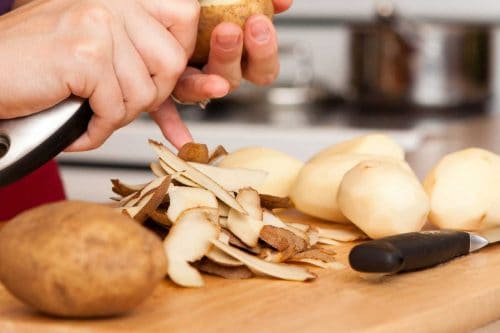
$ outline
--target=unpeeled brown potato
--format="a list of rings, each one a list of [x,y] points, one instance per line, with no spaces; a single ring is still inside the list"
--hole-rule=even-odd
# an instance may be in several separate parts
[[[425,223],[429,212],[429,201],[421,184],[415,175],[409,172],[398,163],[391,161],[369,160],[360,163],[345,174],[339,188],[337,202],[342,213],[352,222],[370,237],[375,239],[402,233],[419,231]]]
[[[284,153],[273,149],[261,147],[246,147],[238,150],[225,156],[220,162],[218,166],[229,168],[242,168],[262,170],[267,172],[268,174],[264,183],[256,189],[259,193],[272,195],[281,197],[285,197],[289,195],[292,186],[303,165],[302,162]]]
[[[121,314],[133,308],[148,297],[166,274],[166,260],[160,239],[133,220],[105,206],[75,201],[53,203],[36,208],[21,214],[12,220],[0,230],[0,280],[10,292],[20,300],[44,313],[65,317],[97,317]]]
[[[314,156],[312,157],[311,161],[317,161],[321,159],[336,155],[345,154],[362,154],[389,157],[400,160],[405,160],[405,153],[403,148],[389,136],[382,134],[369,134],[335,144],[324,149]]]
[[[427,176],[424,183],[425,189],[430,199],[431,209],[429,220],[439,228],[466,230],[472,231],[500,225],[500,156],[486,150],[475,148],[471,148],[452,153],[442,158]]]
[[[243,28],[247,19],[251,16],[257,14],[263,14],[271,19],[274,13],[274,9],[272,0],[199,0],[201,7],[196,45],[194,52],[190,59],[190,63],[194,65],[203,65],[207,63],[210,47],[210,43],[212,32],[217,25],[223,22],[231,22]]]

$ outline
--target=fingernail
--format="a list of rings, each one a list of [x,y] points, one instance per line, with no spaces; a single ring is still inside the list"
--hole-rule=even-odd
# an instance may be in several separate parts
[[[240,38],[240,34],[224,34],[222,35],[217,35],[216,39],[217,43],[221,48],[226,49],[231,49],[237,46],[239,42]]]
[[[251,27],[251,32],[252,36],[256,41],[261,42],[265,42],[269,39],[270,35],[270,29],[266,21],[262,20],[257,20],[259,21],[254,22]]]

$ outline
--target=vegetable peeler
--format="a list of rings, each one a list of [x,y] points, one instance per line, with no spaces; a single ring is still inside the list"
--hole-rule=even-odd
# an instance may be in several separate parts
[[[71,97],[48,109],[31,115],[13,119],[0,120],[0,187],[10,184],[32,172],[56,156],[86,131],[88,124],[93,113],[87,100],[75,96]]]

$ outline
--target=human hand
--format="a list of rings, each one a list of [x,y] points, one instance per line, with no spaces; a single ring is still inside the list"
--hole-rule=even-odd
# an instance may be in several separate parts
[[[222,23],[214,29],[212,36],[209,60],[202,70],[191,67],[188,67],[179,80],[175,89],[174,94],[178,100],[189,103],[193,103],[209,99],[222,97],[238,87],[243,78],[259,85],[264,85],[272,83],[279,73],[278,46],[276,32],[271,21],[265,15],[255,15],[247,20],[244,31],[237,25],[230,23]],[[158,111],[150,115],[161,125],[164,135],[177,146],[181,146],[192,139],[176,110],[175,104],[169,101]],[[283,12],[291,6],[293,0],[273,0],[276,13]],[[242,63],[243,48],[247,52],[246,61]]]
[[[113,131],[135,119],[141,112],[157,110],[170,95],[179,77],[185,70],[188,58],[194,49],[199,11],[198,0],[49,0],[33,2],[0,18],[0,53],[2,57],[0,64],[0,118],[13,118],[38,112],[56,104],[72,94],[89,99],[94,114],[84,135],[68,148],[74,151],[91,149],[100,146]]]

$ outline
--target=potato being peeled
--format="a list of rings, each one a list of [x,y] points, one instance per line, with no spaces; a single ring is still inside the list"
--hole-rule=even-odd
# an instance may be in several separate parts
[[[232,168],[241,168],[262,170],[267,172],[268,174],[264,183],[256,188],[259,193],[272,195],[280,197],[285,197],[289,195],[292,186],[303,165],[302,162],[284,153],[273,149],[262,147],[246,147],[238,150],[225,156],[219,163],[219,167]]]
[[[431,205],[430,221],[439,228],[466,230],[471,231],[500,225],[500,156],[485,150],[476,148],[471,148],[449,154],[442,158],[428,175],[425,180],[424,185],[430,199]]]
[[[195,50],[189,62],[194,65],[203,65],[207,63],[210,48],[210,44],[212,32],[217,25],[223,22],[231,22],[243,28],[247,19],[251,16],[257,14],[263,14],[271,19],[274,13],[274,9],[272,0],[199,0],[201,8],[198,29],[198,33]]]
[[[390,161],[380,161],[369,160],[360,163],[345,174],[339,188],[337,202],[342,213],[358,227],[370,237],[375,239],[402,233],[419,231],[425,223],[429,212],[429,201],[425,192],[418,179],[398,164]]]
[[[41,206],[20,214],[0,230],[0,280],[11,293],[25,303],[45,313],[58,316],[80,318],[109,316],[127,312],[147,298],[166,274],[166,260],[161,240],[155,235],[130,218],[117,212],[112,208],[96,204],[73,201],[65,201]]]

